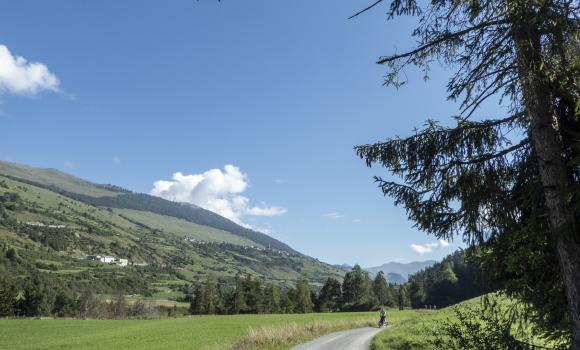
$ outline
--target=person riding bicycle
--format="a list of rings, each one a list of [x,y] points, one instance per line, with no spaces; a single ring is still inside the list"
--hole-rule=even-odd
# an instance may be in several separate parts
[[[382,306],[379,314],[380,316],[379,327],[382,327],[386,325],[386,312]]]

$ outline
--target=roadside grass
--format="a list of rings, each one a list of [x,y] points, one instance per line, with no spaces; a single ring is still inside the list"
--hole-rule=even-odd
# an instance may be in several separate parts
[[[320,336],[337,331],[373,326],[376,327],[374,319],[369,315],[364,317],[346,320],[333,320],[315,321],[304,324],[300,324],[293,322],[282,325],[274,326],[262,326],[258,328],[250,328],[247,334],[243,336],[232,345],[231,350],[286,350],[301,343],[306,342]]]
[[[102,349],[169,350],[180,349],[184,350],[229,349],[242,339],[255,339],[262,337],[273,339],[275,334],[279,335],[286,330],[293,329],[297,339],[292,343],[298,343],[332,331],[362,324],[376,320],[376,313],[332,313],[314,314],[278,315],[200,316],[151,320],[80,320],[46,319],[40,320],[30,319],[0,320],[0,349],[23,350],[93,350]],[[287,349],[288,347],[271,347],[265,349]],[[236,349],[257,349],[239,347]]]
[[[482,297],[478,297],[437,311],[423,310],[412,310],[391,322],[391,326],[389,331],[379,333],[373,340],[371,346],[371,350],[439,350],[429,343],[429,341],[442,322],[449,320],[458,320],[454,311],[455,308],[476,307],[482,305]],[[546,341],[533,334],[532,327],[528,324],[522,323],[523,329],[518,330],[514,327],[514,335],[524,341],[537,346],[549,348],[555,348],[561,345],[558,343]],[[490,297],[505,305],[514,305],[515,301],[508,300],[500,295],[492,295]]]
[[[448,308],[437,311],[423,310],[410,310],[402,317],[389,320],[390,324],[388,331],[379,333],[373,340],[371,346],[371,350],[382,350],[386,349],[393,350],[435,350],[427,345],[427,335],[431,329],[437,326],[438,322],[442,321],[453,315],[452,310]]]

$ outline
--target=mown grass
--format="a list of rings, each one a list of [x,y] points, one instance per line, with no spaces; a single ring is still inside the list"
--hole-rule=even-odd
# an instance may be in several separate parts
[[[266,315],[207,316],[152,320],[48,320],[0,320],[0,349],[23,350],[62,350],[71,349],[86,350],[109,349],[162,350],[185,349],[231,349],[234,344],[245,336],[253,337],[254,335],[266,332],[282,332],[278,329],[297,329],[308,324],[306,333],[296,330],[295,334],[299,334],[298,342],[335,330],[358,325],[365,321],[372,322],[376,317],[375,313],[328,313],[324,314]],[[283,347],[271,347],[270,349],[287,349]],[[255,348],[238,348],[238,350]]]

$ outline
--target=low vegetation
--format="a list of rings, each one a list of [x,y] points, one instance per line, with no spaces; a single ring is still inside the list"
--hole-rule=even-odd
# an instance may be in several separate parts
[[[359,318],[336,320],[319,320],[303,324],[293,322],[282,325],[274,326],[262,326],[256,329],[251,327],[248,333],[235,342],[230,350],[285,350],[291,347],[322,335],[337,331],[357,328],[371,326],[375,326],[375,320],[371,317],[367,316]]]

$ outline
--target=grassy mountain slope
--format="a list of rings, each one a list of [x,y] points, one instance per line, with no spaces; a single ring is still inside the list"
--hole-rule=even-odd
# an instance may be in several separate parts
[[[46,187],[51,187],[61,189],[65,191],[94,197],[109,196],[115,196],[121,193],[121,189],[108,185],[99,185],[78,178],[57,170],[48,168],[37,168],[22,164],[0,161],[0,174],[7,175],[25,180],[36,182]]]
[[[213,228],[208,226],[200,225],[181,219],[170,216],[148,212],[129,209],[114,209],[113,211],[127,220],[141,224],[153,229],[162,231],[185,237],[190,237],[197,240],[212,242],[226,242],[234,244],[249,246],[257,244],[250,240],[233,234],[229,232]]]
[[[103,207],[138,210],[179,218],[200,225],[207,226],[233,234],[252,241],[259,245],[291,253],[298,253],[287,245],[265,234],[241,226],[215,213],[193,205],[182,203],[178,203],[141,193],[134,193],[113,185],[101,185],[92,183],[53,169],[41,169],[19,164],[0,161],[0,173],[12,179],[54,191],[62,195],[96,207]]]
[[[156,298],[180,296],[185,287],[200,283],[209,273],[214,273],[226,282],[239,273],[283,285],[293,284],[301,275],[316,283],[321,283],[329,276],[340,278],[343,273],[328,265],[300,254],[266,248],[244,237],[210,227],[196,224],[177,218],[144,211],[93,206],[73,199],[51,190],[0,175],[0,275],[29,278],[39,273],[44,277],[59,281],[77,291],[88,287],[102,294],[110,294],[120,290],[130,294],[144,295]],[[114,266],[86,260],[86,255],[112,255],[129,260],[136,265],[126,267]]]

